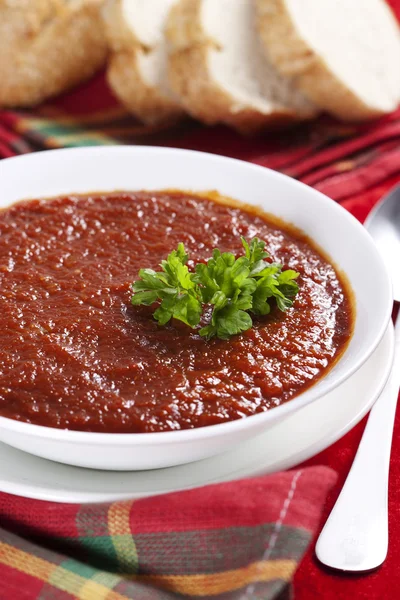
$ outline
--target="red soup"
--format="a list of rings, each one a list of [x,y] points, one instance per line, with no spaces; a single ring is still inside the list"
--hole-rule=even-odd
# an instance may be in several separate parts
[[[0,212],[0,416],[51,427],[100,432],[156,432],[200,427],[230,421],[265,411],[290,400],[313,384],[330,368],[346,347],[352,328],[352,309],[346,286],[328,260],[302,234],[253,209],[183,192],[131,192],[24,201]],[[194,261],[209,259],[213,248],[241,254],[241,235],[248,239],[257,236],[265,241],[272,258],[299,272],[299,291],[293,307],[283,314],[275,307],[269,315],[255,320],[253,329],[227,340],[213,339],[208,341],[179,321],[162,327],[152,318],[153,308],[131,306],[131,284],[142,267],[158,268],[160,261],[182,241]]]

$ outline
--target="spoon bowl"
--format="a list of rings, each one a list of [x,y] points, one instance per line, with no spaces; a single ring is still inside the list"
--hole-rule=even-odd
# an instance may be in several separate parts
[[[395,301],[400,302],[400,270],[399,266],[400,254],[400,185],[395,188],[381,201],[376,206],[369,215],[365,223],[367,229],[373,238],[383,258],[391,273],[393,288],[393,293]]]

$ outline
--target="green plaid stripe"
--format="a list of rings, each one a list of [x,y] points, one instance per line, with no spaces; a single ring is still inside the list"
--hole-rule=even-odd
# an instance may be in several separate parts
[[[84,549],[88,558],[97,567],[124,573],[137,573],[139,566],[138,554],[134,539],[131,533],[129,518],[132,502],[118,502],[108,506],[82,506],[76,516],[76,526],[79,536],[79,540],[71,540],[72,544]]]
[[[237,569],[248,563],[259,560],[267,547],[275,529],[274,523],[251,527],[235,527],[223,529],[143,534],[135,535],[135,542],[140,560],[140,573],[146,572],[149,565],[158,572],[179,575],[189,575],[197,573],[213,573]],[[277,539],[269,555],[270,560],[281,559],[296,559],[303,554],[310,540],[310,535],[308,531],[282,526]]]
[[[251,527],[234,527],[222,529],[140,534],[107,535],[105,531],[106,517],[105,515],[99,529],[93,530],[81,524],[87,525],[89,520],[83,516],[84,506],[78,514],[80,536],[78,540],[71,539],[69,544],[85,549],[85,558],[97,567],[122,573],[146,573],[149,565],[158,572],[173,575],[189,575],[199,573],[215,573],[226,570],[234,570],[250,562],[258,560],[263,553],[274,532],[275,524],[267,524]],[[310,533],[306,530],[283,525],[269,556],[271,560],[279,559],[296,560],[302,555],[310,541]],[[208,551],[204,552],[205,546]]]
[[[116,145],[118,141],[108,136],[104,133],[100,131],[93,131],[82,126],[74,124],[65,124],[52,120],[31,118],[29,119],[21,119],[18,125],[18,131],[28,139],[32,140],[36,143],[41,143],[45,147],[51,148],[102,145]]]

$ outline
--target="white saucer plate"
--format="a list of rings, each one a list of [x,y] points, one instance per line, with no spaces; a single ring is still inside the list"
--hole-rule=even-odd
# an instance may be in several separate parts
[[[332,392],[288,416],[265,433],[239,445],[235,449],[218,456],[190,464],[151,471],[119,472],[101,471],[69,466],[36,457],[0,443],[0,491],[25,497],[49,501],[72,503],[94,503],[144,497],[226,481],[265,474],[293,467],[319,453],[343,436],[361,420],[379,396],[388,377],[393,359],[393,328],[391,324],[383,339],[369,360],[351,377]]]

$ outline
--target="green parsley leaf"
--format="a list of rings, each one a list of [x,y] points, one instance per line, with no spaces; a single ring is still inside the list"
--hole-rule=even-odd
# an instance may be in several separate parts
[[[151,306],[157,299],[158,297],[157,291],[153,290],[147,291],[139,291],[133,296],[131,301],[134,306],[141,305]]]
[[[268,315],[271,310],[271,301],[275,302],[279,310],[285,312],[293,305],[293,301],[299,290],[296,280],[300,274],[292,270],[283,270],[282,264],[266,262],[269,255],[265,250],[265,242],[254,237],[248,244],[245,238],[241,238],[245,254],[237,258],[230,252],[221,253],[219,249],[214,249],[212,256],[206,264],[198,262],[193,273],[187,267],[188,256],[182,243],[161,262],[161,271],[157,272],[151,269],[140,269],[139,278],[133,285],[132,305],[148,305],[159,302],[153,316],[160,325],[166,325],[173,317],[193,328],[199,325],[205,306],[212,306],[212,312],[209,324],[199,330],[199,334],[207,339],[216,336],[221,339],[227,339],[251,328],[253,324],[250,313],[257,315]]]
[[[295,280],[299,277],[299,273],[293,270],[288,270],[281,272],[278,278],[279,288],[283,295],[293,299],[297,294],[299,290],[299,287]]]
[[[265,247],[266,243],[256,237],[251,240],[250,244],[246,241],[244,237],[241,237],[242,244],[245,250],[245,255],[249,262],[251,267],[257,263],[265,258],[268,258],[269,254],[265,251]]]
[[[157,272],[150,269],[140,269],[139,274],[139,280],[132,285],[133,295],[131,300],[133,305],[150,305],[161,299],[161,304],[154,313],[154,317],[161,325],[165,325],[173,318],[178,319],[193,328],[199,324],[202,312],[202,306],[199,292],[186,265],[188,258],[183,244],[179,244],[177,249],[170,253],[167,258],[161,262],[162,272]]]
[[[208,339],[216,335],[219,339],[228,339],[232,336],[252,328],[252,320],[249,314],[243,310],[239,310],[234,304],[230,304],[220,310],[214,311],[211,324],[201,329],[199,334]]]

